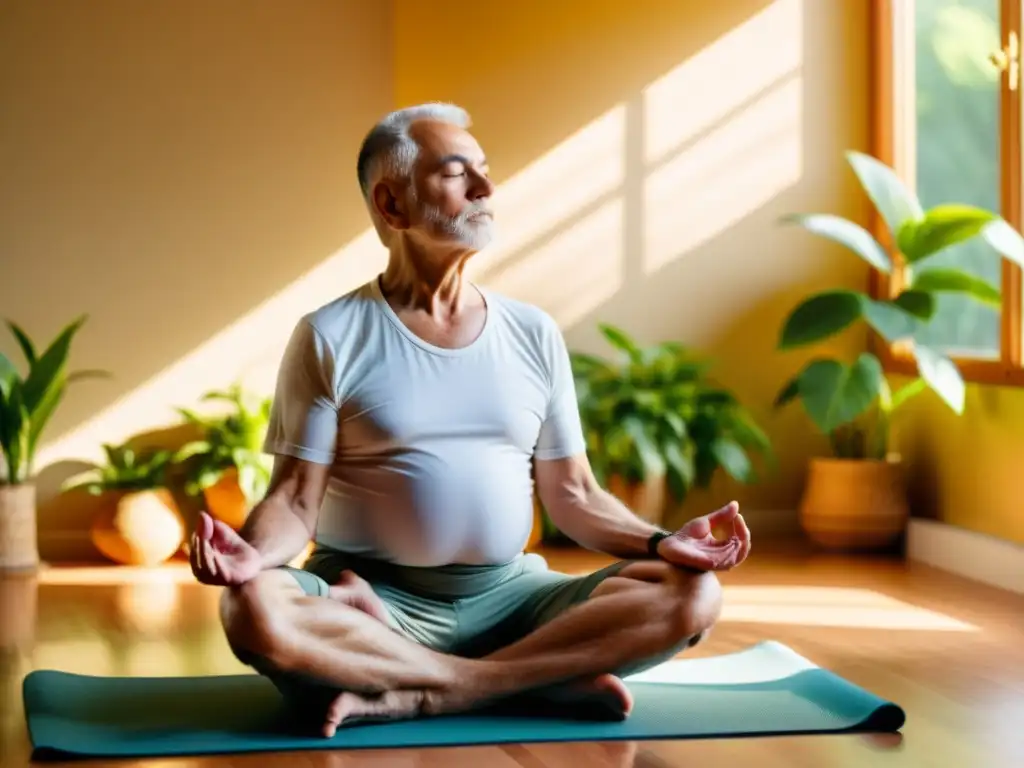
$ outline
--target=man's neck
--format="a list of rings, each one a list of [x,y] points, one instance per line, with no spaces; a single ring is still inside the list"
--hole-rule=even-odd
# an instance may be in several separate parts
[[[407,241],[401,241],[391,248],[388,263],[381,277],[381,290],[387,300],[396,311],[407,310],[418,310],[438,319],[458,314],[476,294],[471,290],[467,296],[463,271],[471,253],[465,252],[438,254],[429,254]]]

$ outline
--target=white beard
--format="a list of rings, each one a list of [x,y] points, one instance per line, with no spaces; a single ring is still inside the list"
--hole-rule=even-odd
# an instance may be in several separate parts
[[[490,216],[480,216],[474,219],[469,218],[482,210],[475,207],[469,207],[453,218],[446,216],[435,206],[426,205],[423,209],[424,219],[435,227],[436,231],[442,234],[445,240],[453,240],[470,249],[477,251],[481,250],[491,243],[494,237],[494,222]]]

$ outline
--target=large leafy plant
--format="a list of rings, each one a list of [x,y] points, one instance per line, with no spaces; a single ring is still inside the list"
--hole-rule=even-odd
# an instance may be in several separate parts
[[[611,360],[578,352],[570,355],[590,463],[602,485],[614,474],[631,483],[664,476],[670,494],[681,504],[693,487],[706,487],[719,468],[740,482],[752,482],[756,476],[750,453],[770,454],[769,439],[733,394],[707,377],[710,362],[696,357],[673,341],[642,347],[622,330],[610,325],[599,325],[600,332],[617,353]]]
[[[28,482],[34,474],[34,461],[41,436],[72,383],[85,378],[107,376],[107,372],[90,370],[68,371],[68,359],[73,339],[86,320],[86,316],[81,316],[64,328],[41,354],[28,334],[17,324],[8,320],[7,325],[16,340],[25,359],[27,371],[23,376],[7,356],[0,353],[0,463],[0,485],[18,485]]]
[[[238,383],[226,389],[207,392],[201,397],[202,401],[221,401],[229,406],[228,412],[205,416],[185,408],[177,409],[184,419],[199,429],[202,437],[181,447],[174,455],[173,462],[185,471],[185,492],[195,496],[221,480],[225,472],[232,469],[237,471],[238,484],[251,507],[265,495],[271,478],[272,462],[261,450],[268,425],[272,399],[257,396],[244,390]]]
[[[918,376],[893,392],[876,355],[865,351],[850,362],[822,356],[813,357],[780,391],[775,402],[778,408],[798,398],[812,421],[830,440],[835,456],[853,458],[883,458],[890,452],[890,429],[894,413],[913,396],[930,388],[958,415],[964,410],[965,384],[956,364],[939,349],[914,340],[934,317],[940,293],[958,293],[989,306],[1000,306],[1000,289],[958,267],[935,265],[932,258],[955,245],[980,237],[1002,256],[1024,264],[1024,240],[1002,217],[980,208],[956,203],[940,204],[925,211],[919,200],[887,165],[868,155],[852,151],[845,155],[862,187],[887,229],[893,255],[863,226],[833,214],[795,214],[783,219],[845,247],[886,276],[902,266],[902,287],[897,296],[877,300],[866,293],[848,289],[824,290],[805,299],[786,317],[777,346],[789,351],[822,342],[862,321],[886,343],[910,343]]]
[[[94,464],[92,468],[70,478],[62,484],[62,490],[67,491],[82,488],[92,495],[99,495],[105,491],[143,491],[165,487],[167,471],[172,462],[173,452],[167,449],[156,448],[136,449],[128,445],[117,446],[104,444],[105,462]]]

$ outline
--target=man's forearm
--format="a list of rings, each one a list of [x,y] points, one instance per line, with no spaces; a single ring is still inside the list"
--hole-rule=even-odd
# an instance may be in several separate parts
[[[549,511],[556,526],[577,543],[586,548],[623,559],[649,557],[648,545],[651,535],[662,530],[638,517],[613,495],[596,485],[583,494],[559,500],[556,508]]]
[[[299,516],[291,509],[286,500],[278,496],[271,495],[262,500],[253,508],[240,532],[243,538],[255,547],[261,553],[264,570],[289,563],[301,553],[313,536],[313,532]]]

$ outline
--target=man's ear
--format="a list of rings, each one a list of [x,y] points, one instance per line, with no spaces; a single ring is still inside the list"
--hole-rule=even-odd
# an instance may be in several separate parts
[[[392,182],[382,180],[375,185],[372,192],[372,198],[374,206],[378,213],[389,226],[395,229],[405,229],[409,227],[409,220],[403,191]]]

